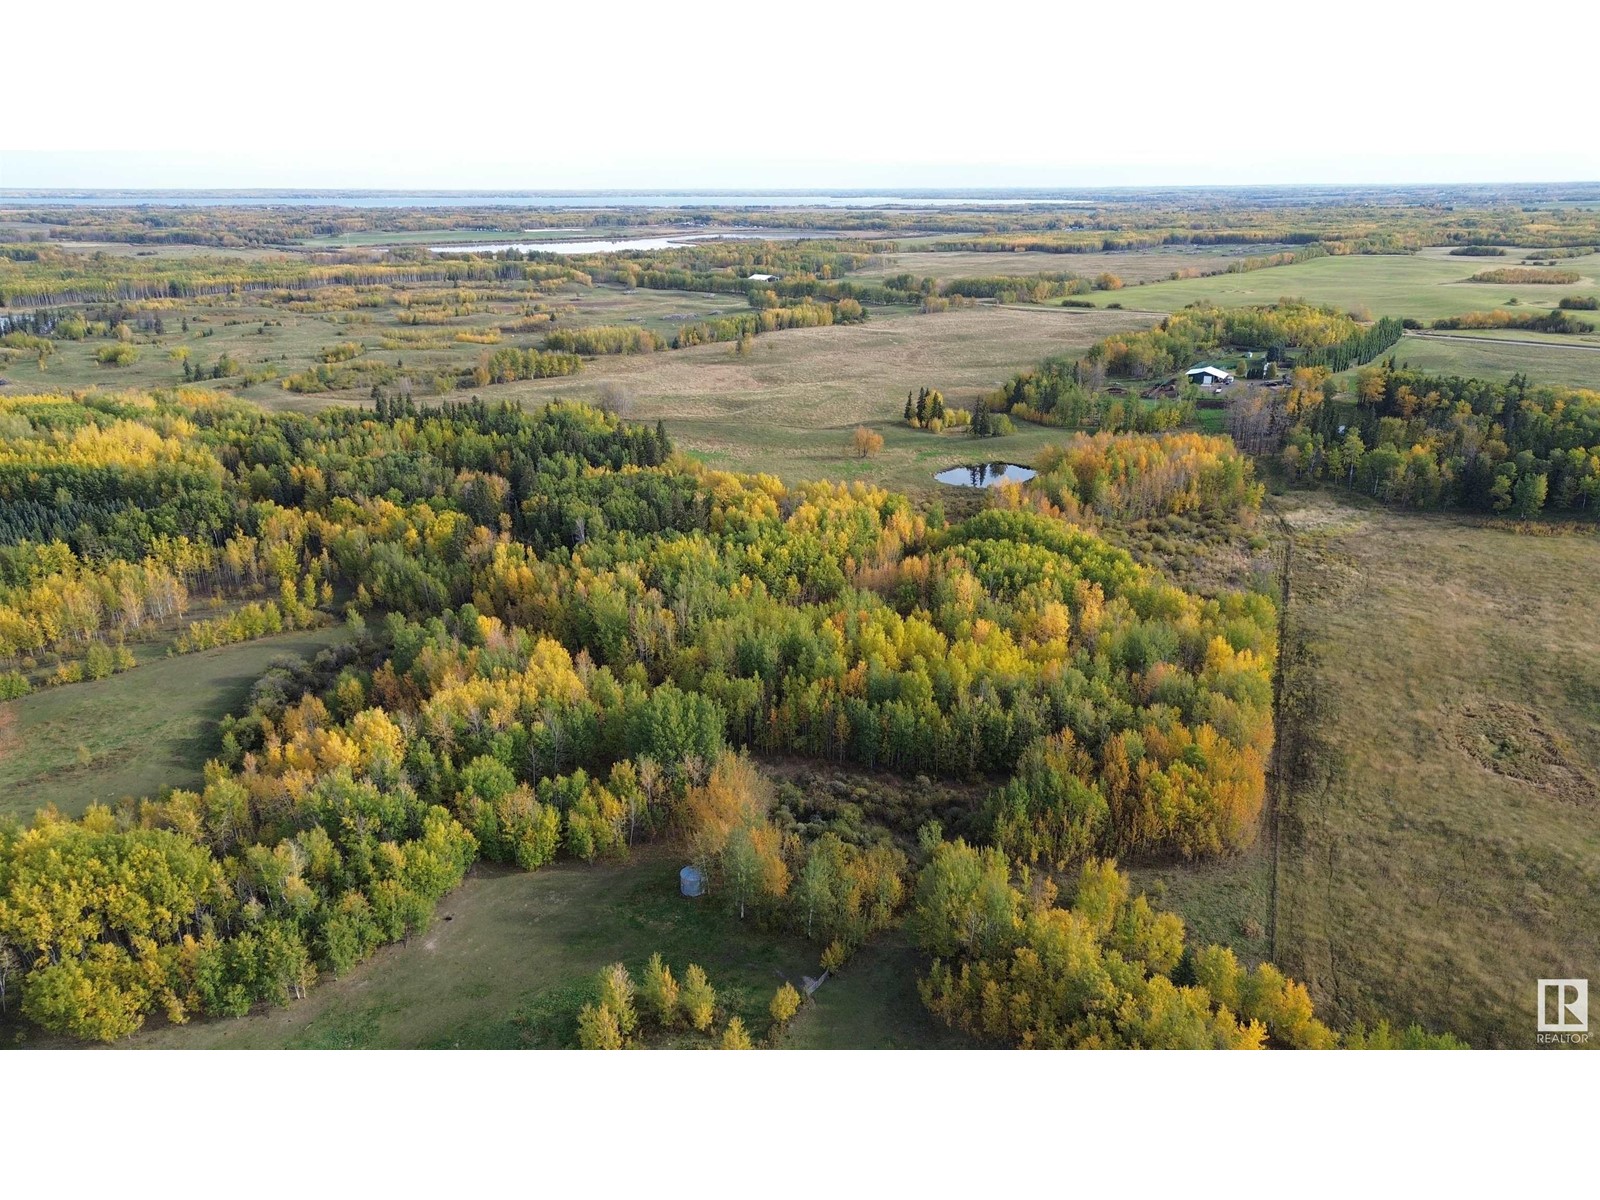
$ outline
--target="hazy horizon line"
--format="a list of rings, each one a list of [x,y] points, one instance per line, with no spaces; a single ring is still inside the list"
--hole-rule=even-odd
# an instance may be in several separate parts
[[[1231,183],[1124,183],[1044,185],[1032,184],[936,185],[912,184],[858,184],[774,186],[684,185],[579,186],[510,186],[486,185],[469,187],[324,185],[318,184],[141,186],[112,184],[0,186],[0,195],[31,193],[92,192],[154,193],[247,192],[403,194],[409,192],[433,194],[663,194],[686,193],[723,194],[828,194],[903,192],[940,193],[1044,193],[1104,190],[1158,190],[1171,189],[1226,190],[1244,188],[1452,188],[1502,186],[1600,186],[1599,175],[1595,178],[1540,178],[1456,180],[1422,179],[1403,181],[1372,180],[1351,182],[1317,181],[1288,182],[1265,180]]]

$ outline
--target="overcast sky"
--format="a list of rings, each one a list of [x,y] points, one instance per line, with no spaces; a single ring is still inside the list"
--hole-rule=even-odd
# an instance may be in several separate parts
[[[1467,8],[1356,1],[1318,7],[1236,0],[1177,6],[1036,4],[832,3],[703,6],[701,16],[672,21],[670,6],[501,4],[434,5],[415,18],[401,5],[344,13],[334,3],[284,0],[267,7],[155,0],[139,5],[22,6],[7,15],[6,90],[10,115],[0,130],[0,187],[255,187],[476,189],[1105,186],[1128,184],[1374,183],[1600,179],[1600,138],[1582,93],[1600,20],[1597,1],[1541,3],[1518,29],[1519,9],[1500,6],[1487,24]]]

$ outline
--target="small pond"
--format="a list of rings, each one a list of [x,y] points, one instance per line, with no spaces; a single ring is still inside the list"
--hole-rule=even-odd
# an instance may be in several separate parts
[[[1034,478],[1037,473],[1032,469],[1012,463],[995,462],[953,467],[937,473],[935,477],[938,482],[951,486],[977,488],[991,487],[1006,482],[1021,482]]]
[[[581,255],[627,251],[640,251],[687,247],[703,241],[736,240],[753,240],[761,238],[761,234],[720,232],[616,239],[590,239],[575,241],[550,241],[516,242],[489,244],[464,242],[452,245],[437,245],[429,248],[432,252],[443,254],[523,252],[540,252],[567,255]]]

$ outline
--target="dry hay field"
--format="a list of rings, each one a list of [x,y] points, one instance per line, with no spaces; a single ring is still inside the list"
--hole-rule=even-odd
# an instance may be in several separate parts
[[[1291,618],[1308,634],[1315,656],[1310,684],[1326,701],[1321,730],[1332,746],[1332,778],[1292,796],[1282,829],[1279,929],[1280,965],[1309,984],[1320,1006],[1339,1025],[1379,1015],[1451,1029],[1477,1046],[1533,1046],[1537,978],[1593,976],[1600,961],[1600,620],[1600,536],[1578,527],[1542,525],[1534,533],[1483,519],[1401,513],[1344,504],[1327,493],[1298,493],[1280,501],[1297,545]]]
[[[789,480],[866,478],[913,490],[930,489],[933,472],[956,463],[1001,459],[1024,462],[1040,447],[1063,433],[1021,423],[1015,436],[978,442],[960,433],[934,435],[906,427],[900,417],[907,390],[925,385],[941,389],[952,404],[967,405],[1017,371],[1050,354],[1079,353],[1108,333],[1146,327],[1150,318],[1141,314],[1052,308],[982,306],[936,314],[874,311],[865,325],[779,331],[758,337],[750,354],[740,357],[728,343],[646,355],[604,357],[588,361],[577,377],[511,383],[481,390],[484,398],[544,402],[556,396],[594,401],[605,384],[622,390],[631,420],[664,420],[676,443],[713,465],[730,470],[768,472]],[[866,461],[853,457],[848,446],[851,430],[864,423],[886,438],[882,454]]]

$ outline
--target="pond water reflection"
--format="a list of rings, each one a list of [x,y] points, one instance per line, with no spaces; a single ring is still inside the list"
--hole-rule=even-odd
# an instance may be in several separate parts
[[[992,487],[1005,482],[1021,482],[1034,478],[1037,473],[1032,469],[1012,463],[996,462],[953,467],[935,474],[936,481],[952,486],[978,488]]]

